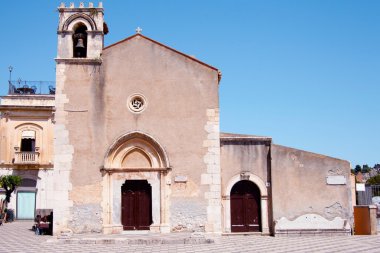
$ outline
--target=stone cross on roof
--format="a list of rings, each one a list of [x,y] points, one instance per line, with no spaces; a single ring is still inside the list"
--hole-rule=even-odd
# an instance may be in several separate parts
[[[136,29],[136,33],[139,34],[141,34],[142,30],[140,27],[137,27]]]

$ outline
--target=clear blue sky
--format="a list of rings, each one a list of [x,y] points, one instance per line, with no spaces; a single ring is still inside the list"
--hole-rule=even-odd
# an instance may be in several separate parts
[[[279,1],[229,0],[168,0],[164,1],[144,0],[104,0],[105,18],[110,30],[105,40],[107,45],[134,34],[137,26],[143,27],[143,34],[185,53],[192,55],[203,61],[220,69],[224,75],[220,84],[221,131],[271,136],[274,143],[306,150],[348,160],[354,165],[380,163],[380,1],[320,0],[283,0]],[[56,32],[59,17],[56,8],[61,1],[2,1],[0,19],[2,26],[0,45],[0,72],[1,94],[6,94],[9,64],[14,67],[13,79],[34,80],[55,80]]]

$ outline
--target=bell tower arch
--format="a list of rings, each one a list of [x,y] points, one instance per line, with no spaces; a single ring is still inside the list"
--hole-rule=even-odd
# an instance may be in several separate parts
[[[96,8],[91,1],[87,7],[82,3],[77,7],[72,3],[68,7],[63,3],[58,7],[59,15],[59,24],[57,33],[58,35],[58,52],[57,59],[84,58],[99,58],[104,45],[104,34],[107,33],[107,29],[105,29],[103,7],[101,1]]]

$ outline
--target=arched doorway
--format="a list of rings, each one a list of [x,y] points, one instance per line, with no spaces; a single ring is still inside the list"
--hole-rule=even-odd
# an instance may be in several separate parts
[[[147,180],[126,180],[121,189],[122,198],[121,209],[121,217],[123,228],[123,230],[149,230],[150,226],[153,222],[152,217],[152,189]]]
[[[260,189],[252,182],[247,180],[243,180],[238,182],[232,187],[230,195],[231,211],[231,232],[259,232],[262,230],[261,225],[261,209],[260,202],[261,198]]]
[[[105,234],[118,233],[122,233],[123,230],[149,230],[153,232],[161,232],[166,233],[170,232],[169,219],[169,202],[166,192],[170,191],[170,185],[166,184],[167,178],[171,178],[169,161],[165,151],[159,143],[152,137],[146,134],[139,132],[131,132],[123,135],[116,139],[107,152],[105,158],[104,166],[101,170],[103,178],[103,207],[104,221],[103,226]]]

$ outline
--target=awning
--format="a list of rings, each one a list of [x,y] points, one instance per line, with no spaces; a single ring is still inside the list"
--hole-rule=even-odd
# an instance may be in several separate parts
[[[26,130],[28,131],[23,131],[22,134],[22,139],[35,139],[35,131]]]

